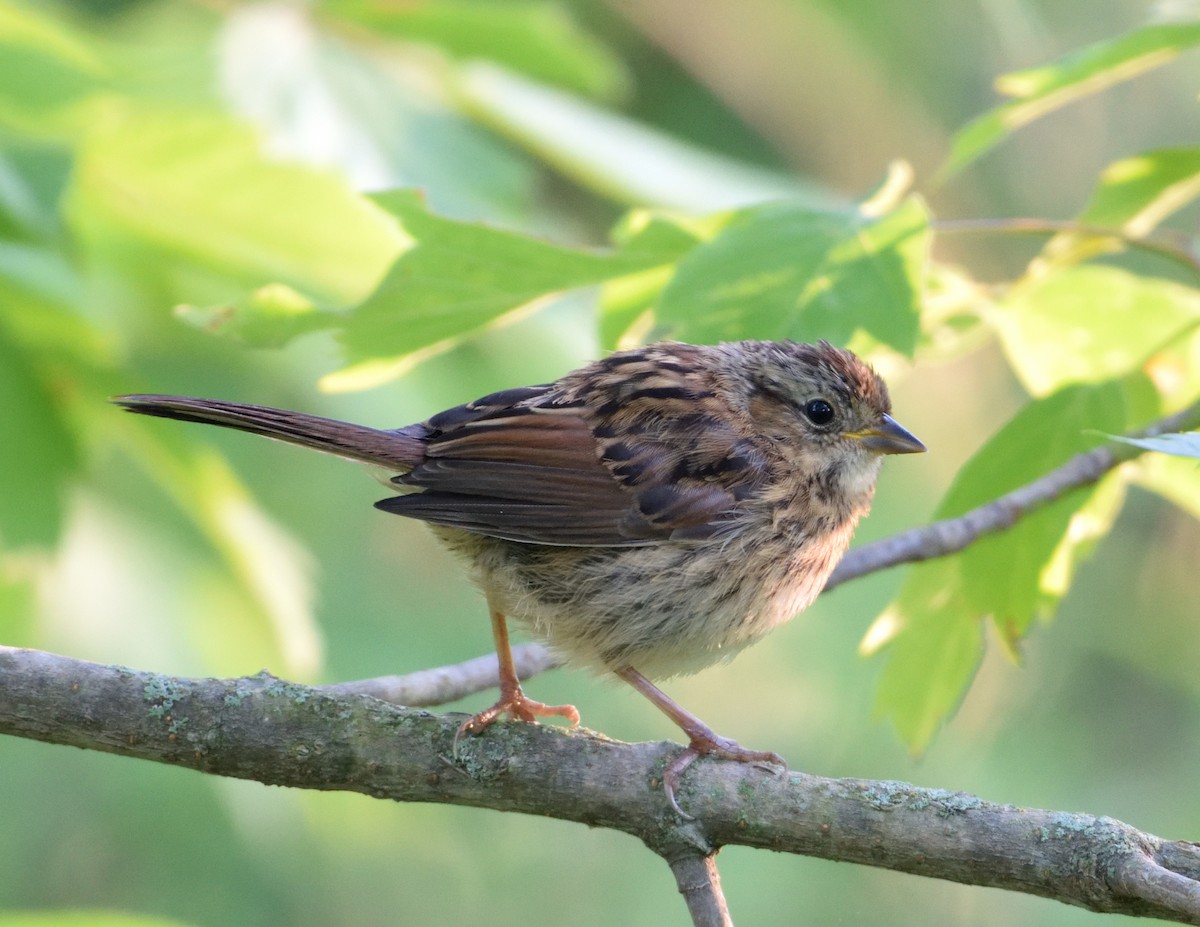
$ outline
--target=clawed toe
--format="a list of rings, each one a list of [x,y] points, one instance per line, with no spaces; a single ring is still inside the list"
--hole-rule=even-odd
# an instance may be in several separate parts
[[[493,602],[489,594],[488,601],[497,656],[500,698],[494,705],[470,717],[457,728],[454,740],[454,751],[457,756],[459,741],[464,734],[478,734],[503,716],[534,724],[538,717],[557,716],[566,718],[572,728],[580,724],[580,715],[573,705],[549,705],[527,698],[522,691],[513,662],[505,615]]]
[[[742,747],[734,741],[708,732],[694,735],[690,744],[668,764],[663,775],[663,785],[666,796],[673,809],[684,819],[693,820],[693,816],[683,811],[676,798],[675,791],[682,774],[700,756],[714,756],[735,762],[751,764],[776,776],[786,773],[787,763],[779,754],[769,751],[753,751]]]
[[[503,716],[529,723],[535,723],[538,717],[556,716],[566,718],[571,728],[580,724],[580,714],[573,705],[549,705],[527,698],[518,687],[513,691],[506,693],[492,706],[472,716],[460,725],[455,736],[455,747],[463,734],[476,734],[480,733]]]

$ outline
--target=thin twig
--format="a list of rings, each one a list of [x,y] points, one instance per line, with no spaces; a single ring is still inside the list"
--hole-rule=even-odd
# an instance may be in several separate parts
[[[1022,517],[1055,501],[1071,490],[1095,483],[1119,464],[1141,455],[1145,450],[1132,445],[1112,444],[1078,454],[1059,467],[1033,481],[958,517],[931,523],[855,549],[843,559],[826,585],[825,592],[844,582],[893,566],[930,559],[959,552],[981,537],[1008,528]],[[1161,419],[1142,429],[1130,433],[1127,437],[1141,438],[1200,428],[1200,402],[1179,412]]]
[[[1145,450],[1129,445],[1117,444],[1102,446],[1080,454],[1036,480],[955,518],[935,522],[851,550],[843,559],[825,586],[826,592],[847,581],[894,566],[945,556],[961,551],[981,537],[1007,528],[1024,516],[1052,502],[1072,490],[1095,483],[1120,463],[1141,455]],[[434,706],[497,686],[497,662],[493,654],[459,664],[402,676],[342,683],[324,688],[331,692],[368,694],[408,706]],[[1200,402],[1126,436],[1140,438],[1200,428]],[[514,661],[529,675],[559,666],[563,662],[541,644],[531,643],[513,647]],[[393,698],[387,693],[403,693],[402,697]]]
[[[932,223],[936,231],[946,233],[1012,233],[1037,235],[1074,234],[1090,238],[1114,240],[1127,247],[1152,253],[1185,266],[1194,273],[1200,274],[1200,255],[1186,244],[1177,245],[1166,240],[1162,234],[1153,239],[1117,228],[1093,225],[1076,221],[1025,217],[1006,218],[945,220],[937,220]]]
[[[332,694],[363,694],[396,704],[414,707],[426,707],[446,704],[468,695],[496,687],[498,683],[498,661],[494,652],[456,664],[416,671],[411,674],[386,676],[322,686],[322,690]],[[561,660],[539,643],[513,647],[512,653],[517,674],[522,681],[561,664]]]

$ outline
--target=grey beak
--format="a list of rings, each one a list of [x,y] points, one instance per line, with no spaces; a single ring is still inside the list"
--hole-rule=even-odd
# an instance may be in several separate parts
[[[881,423],[877,426],[854,433],[850,436],[858,438],[863,446],[877,453],[886,454],[920,453],[927,451],[924,444],[889,415],[885,414]]]

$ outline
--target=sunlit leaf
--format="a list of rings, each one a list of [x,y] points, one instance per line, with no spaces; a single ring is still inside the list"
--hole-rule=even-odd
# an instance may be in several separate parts
[[[919,301],[929,244],[928,216],[920,200],[911,197],[893,212],[876,219],[857,212],[815,210],[806,204],[784,202],[743,210],[709,241],[691,250],[681,261],[657,308],[657,319],[681,340],[709,342],[747,337],[809,341],[821,338],[844,344],[859,329],[906,355],[915,349],[919,326]]]
[[[608,350],[632,346],[650,335],[654,322],[652,310],[675,271],[675,265],[662,266],[605,282],[600,303],[600,344]],[[679,217],[645,210],[635,210],[626,217],[613,232],[614,241],[619,244],[626,243],[639,236],[652,241],[654,236],[662,236],[662,246],[682,254],[712,235],[721,225],[722,217],[714,215],[704,228]]]
[[[1009,362],[1030,392],[1043,396],[1071,382],[1097,382],[1132,371],[1175,338],[1200,323],[1200,291],[1160,279],[1140,277],[1112,266],[1079,266],[1044,275],[1014,288],[993,315]]]
[[[1068,521],[1066,530],[1038,575],[1035,597],[1028,612],[1017,615],[1018,620],[1003,627],[1006,643],[1015,650],[1017,640],[1028,631],[1028,621],[1037,618],[1050,618],[1070,588],[1078,568],[1091,554],[1099,542],[1107,537],[1125,502],[1128,479],[1123,472],[1117,471],[1102,479],[1090,492],[1085,502],[1074,510]]]
[[[978,117],[957,133],[943,173],[958,171],[1004,139],[1015,130],[1064,105],[1165,64],[1183,51],[1200,43],[1200,22],[1179,22],[1149,25],[1112,39],[1107,39],[1068,54],[1047,65],[1005,75],[997,79],[996,86],[1000,92],[1015,99]]]
[[[652,339],[654,330],[654,307],[671,278],[674,268],[668,265],[615,279],[604,284],[600,301],[600,343],[605,350],[619,350]]]
[[[482,224],[456,221],[429,213],[415,192],[399,191],[375,197],[380,206],[395,215],[416,243],[397,259],[375,292],[349,313],[342,338],[352,361],[397,357],[464,335],[543,296],[632,274],[670,263],[691,241],[687,236],[665,235],[652,224],[608,252],[570,248]]]
[[[158,255],[160,260],[194,262],[252,287],[277,280],[334,303],[359,298],[373,286],[403,241],[393,224],[335,174],[269,158],[251,130],[221,115],[193,110],[178,109],[149,112],[127,109],[84,144],[68,206],[74,227],[99,246],[112,247],[113,238]],[[145,259],[133,271],[147,272]]]
[[[868,634],[863,648],[872,652],[888,646],[888,662],[878,700],[879,711],[896,722],[911,749],[921,750],[962,697],[978,659],[979,621],[990,615],[1008,646],[1013,649],[1035,619],[1051,617],[1077,565],[1114,518],[1122,497],[1120,487],[1101,487],[1075,491],[1029,514],[1004,531],[982,537],[958,555],[918,564],[910,573],[897,596]],[[960,471],[934,518],[953,518],[1029,482],[1101,440],[1094,430],[1118,430],[1125,426],[1125,404],[1121,387],[1109,383],[1096,386],[1073,386],[1026,406],[973,456]],[[939,653],[941,662],[917,662]]]
[[[1145,234],[1162,222],[1167,216],[1200,197],[1200,148],[1180,148],[1154,151],[1119,160],[1105,168],[1089,202],[1079,217],[1081,222],[1106,227],[1123,228],[1132,235]]]
[[[1045,272],[1129,247],[1128,238],[1144,238],[1170,215],[1200,197],[1200,148],[1163,149],[1116,161],[1104,170],[1088,204],[1077,220],[1087,231],[1062,231],[1048,241],[1033,268],[1037,272]],[[1119,231],[1123,237],[1102,234],[1107,229]]]
[[[277,348],[304,334],[339,327],[343,317],[341,313],[319,308],[303,295],[282,284],[272,284],[254,291],[243,298],[221,306],[197,307],[184,305],[176,308],[176,315],[187,323],[210,333],[231,337],[248,347]]]
[[[1175,433],[1143,438],[1137,438],[1114,435],[1108,435],[1113,440],[1132,445],[1151,451],[1182,457],[1200,458],[1200,433],[1193,432],[1189,433]]]
[[[1026,407],[963,466],[939,508],[938,517],[953,517],[1030,481],[1099,442],[1099,437],[1088,429],[1116,431],[1125,426],[1126,408],[1122,390],[1116,384],[1107,383],[1092,387],[1070,387]],[[1073,518],[1094,490],[1067,496],[1024,517],[1012,529],[983,538],[959,555],[966,593],[972,607],[994,617],[1008,641],[1018,640],[1035,617],[1049,615],[1040,577]]]

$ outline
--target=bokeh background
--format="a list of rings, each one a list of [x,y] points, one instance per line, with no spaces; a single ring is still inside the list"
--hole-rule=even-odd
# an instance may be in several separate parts
[[[345,376],[337,342],[318,331],[276,349],[247,347],[207,331],[224,302],[278,273],[228,229],[287,230],[287,189],[249,173],[242,200],[205,186],[207,159],[235,119],[254,127],[274,158],[328,168],[329,225],[292,252],[329,301],[357,299],[364,268],[385,268],[388,254],[337,253],[365,219],[342,190],[419,186],[437,212],[531,231],[561,243],[601,245],[626,207],[652,202],[701,212],[780,190],[848,200],[867,195],[898,157],[913,165],[916,186],[939,218],[1075,215],[1105,164],[1146,148],[1196,144],[1195,55],[1038,121],[951,181],[933,183],[956,129],[996,102],[992,79],[1185,7],[1128,0],[936,0],[918,5],[869,0],[652,0],[600,2],[251,3],[98,1],[0,5],[0,249],[10,321],[39,355],[65,424],[56,432],[13,377],[0,376],[6,467],[45,472],[45,499],[0,480],[6,511],[30,511],[27,537],[7,538],[0,564],[0,641],[172,674],[227,676],[270,670],[306,681],[338,681],[459,662],[491,647],[480,597],[422,528],[371,509],[382,490],[352,465],[251,439],[158,422],[163,444],[148,448],[104,399],[115,392],[153,391],[225,396],[392,427],[505,386],[546,381],[600,352],[594,292],[567,295],[462,340],[394,377]],[[354,795],[306,794],[9,738],[0,740],[0,924],[165,921],[198,925],[688,923],[667,868],[631,838],[558,822],[440,806],[395,805]],[[858,641],[899,585],[901,570],[845,585],[735,662],[668,685],[670,693],[727,736],[780,753],[815,775],[901,779],[1023,805],[1108,814],[1170,839],[1200,835],[1200,685],[1194,576],[1200,540],[1194,521],[1137,492],[1052,622],[1029,640],[1018,663],[993,644],[961,709],[921,758],[873,715],[880,662],[857,656]],[[1039,899],[732,847],[720,854],[724,885],[739,924],[1071,925],[1099,917]],[[928,443],[929,455],[890,461],[860,543],[926,521],[959,465],[1018,407],[1020,392],[992,344],[959,357],[922,360],[892,374],[897,417]],[[558,669],[528,685],[535,698],[578,705],[587,726],[626,741],[675,737],[667,722],[635,693],[579,672]],[[944,237],[937,253],[983,279],[1006,280],[1037,245],[1003,236]],[[481,55],[586,103],[596,120],[579,125],[518,93]],[[153,127],[194,118],[194,136]],[[489,702],[483,694],[451,708],[472,711]],[[10,352],[9,373],[33,361]]]

